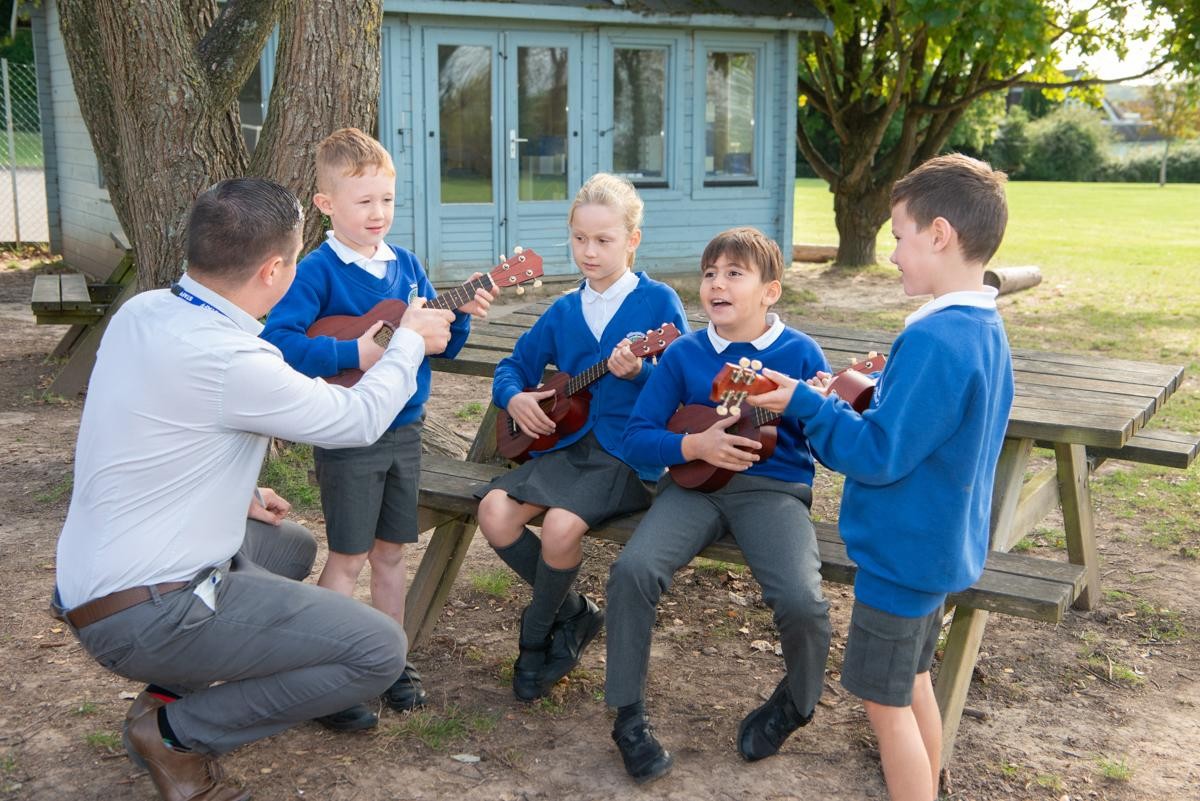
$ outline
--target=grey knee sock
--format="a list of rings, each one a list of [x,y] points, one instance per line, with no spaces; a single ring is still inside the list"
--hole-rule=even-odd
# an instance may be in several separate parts
[[[521,535],[511,545],[501,548],[493,548],[504,563],[529,585],[533,586],[536,579],[537,569],[541,554],[541,541],[529,528],[523,528]]]
[[[557,614],[564,601],[571,592],[571,587],[579,571],[579,565],[565,570],[555,569],[546,564],[544,560],[539,559],[536,578],[533,587],[532,601],[523,619],[522,634],[523,643],[531,645],[540,643],[548,638]]]
[[[538,566],[541,562],[541,540],[528,528],[524,528],[520,536],[509,546],[493,549],[503,562],[530,586],[534,586],[537,579]],[[583,602],[578,593],[571,589],[569,581],[567,594],[558,607],[556,620],[564,620],[579,612],[583,607]]]

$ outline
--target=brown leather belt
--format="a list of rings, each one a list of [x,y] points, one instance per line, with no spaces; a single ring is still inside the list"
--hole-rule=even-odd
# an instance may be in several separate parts
[[[153,586],[139,586],[115,592],[87,602],[65,613],[65,618],[77,630],[152,599],[151,589],[161,595],[187,587],[191,582],[177,581],[161,583]]]

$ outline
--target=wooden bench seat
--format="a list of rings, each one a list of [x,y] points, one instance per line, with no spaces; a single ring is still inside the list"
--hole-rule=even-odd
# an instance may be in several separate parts
[[[40,274],[35,277],[31,300],[31,307],[37,323],[70,326],[50,355],[54,358],[68,358],[67,363],[55,378],[50,388],[51,394],[70,395],[80,392],[86,384],[104,328],[112,312],[135,292],[137,275],[132,250],[128,251],[105,281],[90,283],[82,273]]]
[[[1115,449],[1088,447],[1088,456],[1093,458],[1093,469],[1108,458],[1182,469],[1187,469],[1196,458],[1200,448],[1200,436],[1161,429],[1144,429],[1128,440],[1124,447]]]
[[[952,604],[1046,622],[1058,622],[1082,588],[1084,571],[1082,566],[1029,555],[991,552],[983,575],[972,587],[949,598]],[[474,463],[434,454],[425,454],[422,458],[420,504],[427,516],[422,522],[423,530],[457,516],[473,514],[478,506],[473,494],[477,488],[508,469],[504,466]],[[822,575],[825,580],[846,584],[853,583],[856,566],[849,558],[834,523],[819,522],[815,524],[822,563]],[[623,544],[629,539],[641,518],[636,514],[619,519],[589,532],[590,536]],[[735,542],[727,536],[699,554],[707,558],[740,564],[746,564]]]

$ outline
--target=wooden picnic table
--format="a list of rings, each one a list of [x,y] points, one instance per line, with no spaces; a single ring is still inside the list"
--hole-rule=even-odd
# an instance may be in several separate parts
[[[1123,452],[1183,382],[1184,370],[1181,366],[1021,349],[1013,351],[1015,398],[994,482],[991,549],[1006,553],[1054,507],[1061,505],[1069,562],[1083,566],[1084,577],[1073,606],[1082,609],[1095,608],[1102,598],[1089,480],[1089,448],[1117,458],[1127,458]],[[475,531],[474,522],[462,520],[438,526],[410,589],[405,628],[416,643],[431,630]],[[954,614],[935,690],[943,716],[947,757],[955,736],[989,613],[983,609],[961,608]],[[534,302],[498,319],[475,325],[466,346],[454,360],[432,360],[436,370],[491,378],[498,363],[552,301]],[[845,365],[873,350],[887,353],[895,336],[883,332],[857,330],[794,317],[786,322],[815,338],[833,366]],[[495,459],[494,426],[496,408],[490,404],[466,460],[485,463]],[[1050,450],[1052,464],[1026,478],[1036,446]],[[707,318],[695,311],[688,316],[694,330],[707,324]]]

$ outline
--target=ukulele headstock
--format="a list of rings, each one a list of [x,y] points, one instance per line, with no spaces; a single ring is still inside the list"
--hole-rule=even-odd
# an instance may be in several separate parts
[[[865,359],[861,360],[852,359],[850,366],[845,370],[852,370],[867,374],[876,373],[882,370],[886,362],[886,355],[874,351],[869,351]]]
[[[656,356],[662,353],[668,345],[681,335],[676,325],[668,322],[656,328],[639,335],[636,340],[630,335],[631,342],[629,347],[634,355],[641,358],[648,358]]]
[[[524,288],[521,284],[532,281],[535,288],[541,285],[540,279],[543,275],[543,259],[534,250],[515,246],[511,257],[500,256],[500,263],[491,269],[488,274],[496,288],[515,286],[519,295],[524,293]]]
[[[740,406],[747,396],[762,394],[776,389],[778,385],[759,373],[763,366],[760,361],[742,357],[737,364],[727,363],[713,380],[710,399],[719,403],[716,409],[717,414],[723,416],[727,414],[740,414]]]

